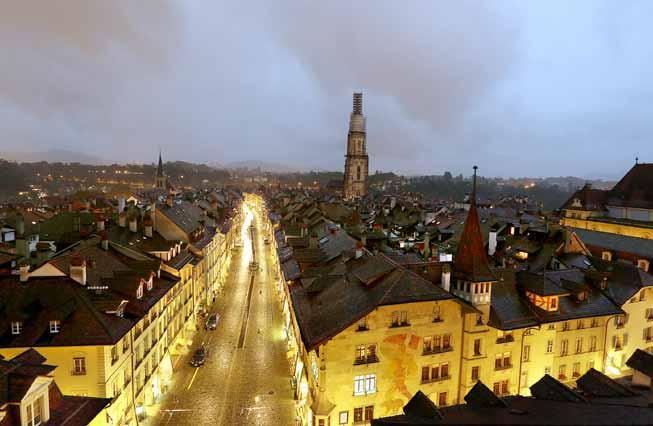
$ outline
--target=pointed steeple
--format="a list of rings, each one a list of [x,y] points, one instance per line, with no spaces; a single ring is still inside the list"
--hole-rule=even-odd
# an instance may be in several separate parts
[[[162,159],[161,150],[160,150],[158,162],[157,172],[156,176],[158,177],[162,177],[164,176],[163,171],[163,166]]]
[[[454,277],[469,282],[475,282],[492,281],[496,279],[490,269],[483,240],[476,203],[476,172],[478,167],[474,166],[473,186],[472,191],[470,208],[464,226],[463,232],[460,238],[458,248],[454,262]]]

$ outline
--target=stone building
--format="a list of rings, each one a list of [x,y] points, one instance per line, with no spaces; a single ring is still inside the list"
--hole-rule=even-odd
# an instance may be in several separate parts
[[[367,195],[368,187],[368,181],[369,161],[366,149],[366,119],[362,112],[362,93],[354,93],[353,98],[353,110],[350,116],[350,123],[347,141],[347,150],[344,175],[344,197],[349,199],[363,197]]]

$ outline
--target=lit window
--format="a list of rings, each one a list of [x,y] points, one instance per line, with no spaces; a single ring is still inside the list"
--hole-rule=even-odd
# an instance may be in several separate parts
[[[50,334],[51,333],[58,333],[60,330],[61,326],[61,322],[58,320],[51,320],[49,323]]]
[[[372,394],[376,392],[376,375],[374,374],[355,376],[354,381],[354,395],[357,396],[369,394]]]
[[[17,335],[21,333],[22,329],[22,322],[17,321],[13,321],[12,323],[11,321],[11,332],[13,335]]]
[[[42,397],[38,397],[30,404],[26,405],[26,418],[28,426],[37,426],[42,424],[43,418],[43,406]]]
[[[143,295],[143,288],[142,284],[140,284],[137,290],[137,294],[136,295],[137,299],[141,299]]]
[[[86,373],[86,367],[85,358],[83,357],[77,357],[73,358],[73,375],[85,375]]]

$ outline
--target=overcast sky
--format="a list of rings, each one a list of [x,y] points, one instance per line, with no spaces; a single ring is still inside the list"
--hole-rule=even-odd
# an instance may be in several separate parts
[[[620,177],[634,162],[635,156],[653,163],[653,1],[640,1],[402,1],[213,1],[0,0],[0,151],[72,150],[117,162],[153,162],[161,146],[165,160],[226,163],[250,159],[276,162],[303,168],[342,169],[352,91],[364,91],[364,112],[367,116],[370,169],[414,174],[469,173],[476,162],[482,175]]]

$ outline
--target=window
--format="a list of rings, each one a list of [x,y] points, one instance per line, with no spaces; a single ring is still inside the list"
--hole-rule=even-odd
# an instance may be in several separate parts
[[[645,313],[645,317],[647,321],[653,321],[653,308],[647,308]]]
[[[616,328],[620,328],[624,327],[626,322],[626,319],[625,315],[619,315],[615,317],[614,322]]]
[[[507,380],[503,380],[498,382],[494,382],[493,387],[493,391],[497,396],[501,396],[508,395],[509,393],[509,381]]]
[[[342,425],[347,425],[348,423],[348,411],[341,411],[339,414],[339,424]]]
[[[471,380],[474,381],[474,382],[479,380],[480,374],[480,367],[478,366],[473,366],[471,372]]]
[[[357,396],[363,395],[372,394],[376,392],[376,375],[374,374],[355,376],[354,381],[354,395]]]
[[[152,290],[153,286],[153,277],[149,277],[151,278],[147,281],[147,290],[150,291]]]
[[[355,364],[360,364],[378,362],[376,347],[376,344],[368,344],[366,345],[358,345],[356,348],[355,360]]]
[[[561,380],[566,380],[566,365],[560,365],[559,368],[558,375],[558,379]]]
[[[647,290],[645,288],[641,290],[639,296],[639,302],[647,300],[646,299],[646,294]]]
[[[440,380],[449,379],[449,364],[447,363],[434,364],[436,365],[426,366],[422,367],[421,378],[421,383],[427,383]]]
[[[575,362],[573,365],[573,369],[572,376],[573,378],[577,378],[580,377],[580,362]]]
[[[548,330],[555,330],[555,324],[549,324],[548,326]]]
[[[447,404],[447,392],[440,392],[438,396],[438,405],[439,407],[446,406]]]
[[[38,397],[30,404],[26,405],[26,424],[29,426],[37,426],[42,424],[43,418],[43,397]]]
[[[648,272],[649,267],[649,263],[648,261],[644,259],[641,259],[637,261],[637,263],[638,267],[646,272]]]
[[[14,335],[18,335],[21,333],[22,329],[22,322],[17,321],[13,321],[12,323],[11,321],[11,334]]]
[[[128,351],[130,346],[129,341],[129,340],[126,336],[123,340],[122,347],[123,354],[127,352]]]
[[[514,338],[511,331],[506,331],[498,330],[496,343],[504,343],[513,342]]]
[[[429,354],[443,352],[451,350],[451,334],[445,334],[441,335],[428,336],[424,337],[423,342],[423,354]]]
[[[649,342],[653,341],[653,327],[648,327],[643,330],[643,339],[644,339],[646,343],[651,343]]]
[[[570,330],[570,326],[568,322],[564,322],[562,327],[562,331],[566,331]]]
[[[407,311],[393,311],[392,314],[392,322],[391,326],[393,327],[404,326],[408,325],[407,316]]]
[[[528,362],[530,359],[530,345],[525,345],[523,348],[523,359],[521,359],[525,362]]]
[[[576,349],[575,347],[576,354],[582,353],[583,349],[583,338],[580,338],[576,339]]]
[[[51,320],[49,323],[50,334],[51,333],[57,333],[60,331],[61,323],[59,320]]]
[[[367,319],[368,318],[364,317],[360,319],[358,323],[358,331],[364,331],[369,330],[368,326]]]
[[[473,348],[474,352],[473,356],[481,356],[481,339],[475,339],[474,342]]]
[[[118,354],[117,345],[113,345],[111,349],[111,356],[112,364],[116,362],[118,359]]]
[[[567,355],[568,353],[568,341],[567,339],[563,339],[561,342],[560,355],[563,356]]]
[[[589,351],[594,352],[592,351],[596,351],[597,343],[597,337],[595,336],[590,336]]]
[[[73,375],[85,375],[86,373],[86,369],[85,358],[83,357],[77,357],[73,358],[74,363],[73,368]]]
[[[360,180],[361,178],[361,170],[360,166],[357,166],[357,180]]]
[[[552,370],[550,366],[546,366],[548,367],[545,367],[544,372],[545,375],[551,375],[551,370]]]
[[[476,326],[480,326],[484,325],[483,323],[482,314],[477,314],[476,317]]]
[[[625,332],[622,336],[616,335],[615,334],[612,338],[612,348],[615,350],[622,350],[625,345],[626,347],[627,341],[627,335]]]
[[[593,328],[595,327],[599,327],[600,325],[600,323],[598,319],[594,318],[593,318],[591,323],[591,327]]]
[[[553,310],[557,309],[557,304],[558,300],[557,297],[551,297],[550,300],[550,308]]]
[[[365,407],[360,407],[354,408],[354,424],[370,424],[373,419],[374,406],[367,406]]]
[[[584,322],[581,318],[581,320],[578,320],[577,325],[577,329],[583,329],[584,327]]]
[[[142,282],[138,287],[136,295],[137,299],[141,299],[143,295],[143,287]]]
[[[611,261],[612,259],[612,253],[608,251],[603,251],[602,254],[602,259],[607,261]]]
[[[495,357],[495,368],[496,370],[505,369],[512,367],[511,360],[511,354],[510,352],[506,352],[502,354],[496,354]]]
[[[591,360],[587,362],[587,370],[593,369],[594,367],[594,360]]]
[[[441,316],[441,311],[440,307],[437,303],[434,305],[433,312],[433,322],[437,322],[442,321]]]

